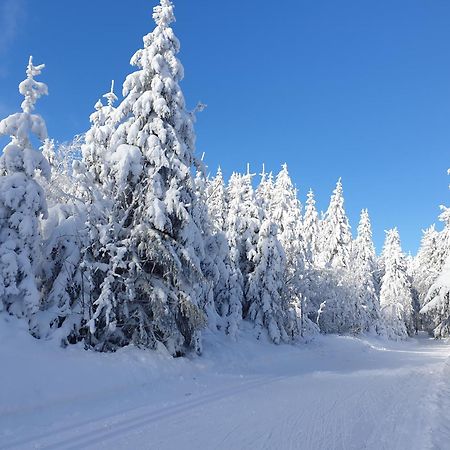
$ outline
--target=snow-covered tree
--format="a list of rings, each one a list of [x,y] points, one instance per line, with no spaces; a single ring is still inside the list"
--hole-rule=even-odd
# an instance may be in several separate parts
[[[415,262],[415,271],[414,276],[415,284],[419,293],[419,301],[423,299],[420,305],[421,307],[420,314],[424,327],[436,337],[448,337],[450,334],[450,209],[441,205],[441,212],[439,219],[444,223],[444,227],[442,231],[438,233],[432,227],[424,233],[421,246]],[[430,284],[428,291],[424,298],[423,294],[429,284]],[[450,168],[448,172],[450,175]]]
[[[221,169],[219,166],[216,176],[209,180],[206,190],[206,201],[210,218],[213,226],[218,230],[225,231],[225,227],[227,212],[227,207],[226,188]]]
[[[274,187],[273,176],[272,172],[267,173],[265,170],[265,165],[263,165],[263,169],[260,175],[261,176],[259,184],[255,192],[256,200],[261,210],[263,217],[271,217],[272,214],[273,202],[272,196]]]
[[[236,272],[236,280],[238,284],[238,290],[244,293],[248,292],[248,276],[254,270],[255,260],[249,256],[254,252],[258,239],[258,234],[261,223],[261,211],[257,204],[254,191],[252,185],[252,176],[249,172],[245,175],[233,173],[229,181],[227,189],[227,193],[229,201],[228,206],[228,214],[226,224],[226,233],[230,248],[230,257],[233,267]],[[242,302],[243,317],[246,319],[250,305],[250,301],[245,295]]]
[[[380,300],[381,314],[386,326],[387,333],[393,338],[404,338],[415,333],[413,300],[410,281],[408,277],[405,256],[402,252],[398,230],[395,228],[387,231],[382,255],[384,263],[384,274],[381,280]]]
[[[37,335],[36,325],[33,320],[40,307],[41,298],[39,290],[40,286],[37,273],[41,257],[42,241],[39,219],[47,217],[47,205],[44,192],[38,181],[38,175],[49,178],[50,172],[49,164],[40,152],[33,148],[32,137],[34,136],[43,143],[48,137],[45,123],[41,116],[33,113],[37,99],[49,92],[45,83],[36,81],[35,77],[40,74],[45,65],[34,66],[31,56],[26,71],[27,78],[19,84],[19,91],[24,97],[22,104],[22,112],[11,115],[0,122],[0,136],[10,136],[11,140],[3,150],[0,160],[0,298],[2,307],[12,314],[27,317],[30,323],[30,330]]]
[[[316,265],[309,277],[311,286],[307,290],[314,311],[321,310],[319,325],[322,331],[331,333],[338,332],[349,332],[353,330],[354,324],[354,310],[352,296],[350,267],[352,239],[349,222],[344,209],[344,201],[341,180],[339,179],[331,197],[330,204],[319,225],[319,239],[318,243],[319,253],[315,259]],[[312,320],[311,311],[309,314]]]
[[[449,257],[442,271],[436,280],[430,288],[426,297],[424,300],[424,305],[420,311],[420,314],[426,318],[426,322],[431,323],[430,332],[437,338],[441,338],[450,336],[450,257]]]
[[[302,227],[302,236],[301,238],[304,244],[306,263],[310,266],[314,265],[319,254],[319,217],[315,205],[314,193],[311,188],[307,194],[307,198]]]
[[[215,225],[221,221],[216,219],[221,216],[219,208],[217,208],[214,223],[209,213],[207,198],[210,186],[207,181],[202,171],[198,170],[195,180],[198,202],[197,212],[198,216],[198,221],[201,225],[205,243],[205,256],[202,262],[202,266],[207,282],[210,286],[208,293],[208,300],[205,305],[205,309],[208,319],[208,325],[212,330],[219,329],[232,336],[236,336],[242,316],[241,303],[242,293],[236,281],[236,274],[230,259],[228,243],[224,232]],[[213,183],[220,191],[222,184],[214,179]],[[215,192],[216,200],[220,200],[219,192]],[[213,206],[217,207],[221,205],[215,201]]]
[[[331,197],[329,206],[321,222],[319,247],[320,251],[318,262],[321,267],[338,269],[341,268],[349,268],[352,239],[349,222],[345,212],[342,184],[340,178]]]
[[[118,239],[109,249],[113,257],[109,264],[110,277],[103,279],[101,292],[110,297],[108,301],[100,295],[93,298],[93,313],[88,330],[95,340],[102,339],[105,332],[121,345],[131,342],[154,348],[158,342],[163,342],[172,354],[178,354],[190,349],[201,350],[200,329],[206,324],[202,309],[206,301],[201,263],[204,256],[204,245],[202,233],[196,218],[197,203],[191,170],[196,162],[194,154],[195,136],[193,124],[194,116],[186,109],[185,102],[179,83],[183,77],[183,68],[177,57],[180,45],[170,25],[175,20],[173,3],[169,0],[162,0],[154,9],[153,16],[156,23],[154,31],[144,37],[144,48],[137,51],[130,61],[138,70],[127,76],[123,88],[124,98],[114,114],[117,126],[110,139],[111,161],[109,174],[113,201],[114,233]]]
[[[353,296],[355,309],[354,313],[353,326],[355,331],[368,331],[373,330],[379,333],[383,332],[379,314],[379,303],[376,291],[375,283],[376,259],[375,250],[372,238],[372,232],[370,218],[367,209],[363,209],[361,213],[357,236],[353,243],[352,252],[352,281],[355,287],[355,291]]]
[[[304,248],[302,240],[302,229],[301,204],[297,196],[297,191],[293,184],[288,172],[287,164],[283,164],[281,171],[277,175],[272,191],[272,198],[271,219],[278,225],[278,238],[286,254],[286,263],[288,267],[289,274],[288,279],[295,278],[295,274],[303,267],[304,261]]]
[[[444,224],[442,231],[440,231],[437,240],[437,251],[433,259],[434,261],[434,266],[437,273],[441,273],[445,264],[447,260],[450,255],[450,209],[442,205],[440,206],[441,212],[439,216],[439,220]]]
[[[438,276],[442,267],[440,259],[442,255],[439,247],[440,243],[440,236],[433,223],[428,229],[424,230],[419,250],[413,261],[412,268],[412,272],[413,284],[418,296],[419,305],[422,306],[430,288]]]
[[[278,227],[278,232],[277,237],[285,253],[286,259],[286,265],[283,277],[286,288],[285,292],[290,308],[290,316],[289,325],[292,330],[293,334],[300,334],[301,332],[296,325],[299,321],[299,314],[303,315],[303,298],[300,294],[300,285],[304,275],[305,261],[305,253],[302,229],[301,204],[297,196],[297,191],[293,184],[288,171],[287,165],[283,164],[282,168],[276,178],[272,191],[272,196],[271,219]]]
[[[90,116],[91,126],[85,136],[85,143],[82,147],[82,153],[83,161],[89,173],[95,182],[101,185],[107,182],[110,168],[110,159],[108,154],[109,150],[110,140],[115,130],[115,111],[114,104],[117,98],[114,92],[114,81],[112,81],[110,91],[102,96],[107,99],[107,104],[105,107],[100,99],[95,105],[95,112]]]
[[[249,305],[247,318],[254,322],[259,336],[264,328],[268,330],[269,336],[274,343],[278,344],[282,341],[287,341],[288,309],[285,293],[286,288],[283,277],[286,270],[285,266],[286,262],[283,249],[277,238],[277,226],[269,219],[265,219],[262,223],[255,248],[248,255],[254,266],[253,270],[249,273],[246,291],[246,299]]]

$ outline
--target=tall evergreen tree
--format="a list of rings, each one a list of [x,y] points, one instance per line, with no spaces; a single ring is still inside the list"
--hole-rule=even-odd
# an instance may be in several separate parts
[[[89,323],[90,334],[97,340],[102,338],[106,327],[122,345],[130,341],[154,348],[158,342],[164,343],[171,353],[178,354],[190,349],[201,350],[200,330],[205,324],[203,308],[207,298],[201,264],[204,257],[204,244],[201,230],[196,220],[197,203],[191,169],[196,163],[194,154],[195,136],[193,125],[193,114],[187,111],[179,83],[183,77],[183,68],[176,56],[181,46],[170,25],[175,19],[171,0],[163,0],[154,9],[153,16],[156,23],[154,31],[144,37],[144,48],[137,51],[130,62],[139,69],[126,77],[123,88],[124,99],[117,109],[116,118],[118,125],[111,137],[111,169],[113,209],[120,212],[116,226],[120,245],[110,249],[114,256],[110,281],[118,280],[113,289],[101,290],[115,298],[115,310],[111,322],[109,304],[98,297],[93,300],[93,316]]]
[[[420,316],[427,330],[436,337],[446,337],[450,336],[450,208],[441,206],[442,214],[438,217],[444,224],[443,230],[437,234],[433,229],[429,230],[423,238],[421,247],[416,259],[416,269],[415,280],[418,287],[419,295],[419,300],[423,298],[421,305]],[[424,298],[423,293],[427,286],[432,281]],[[448,172],[450,175],[450,168]]]
[[[319,263],[321,267],[330,268],[349,268],[352,239],[349,222],[345,212],[342,184],[340,178],[331,197],[330,203],[321,223],[319,248],[320,247]]]
[[[38,181],[37,175],[50,176],[49,164],[40,152],[33,148],[32,135],[43,143],[48,137],[45,123],[41,116],[33,113],[37,99],[48,93],[47,85],[35,80],[45,66],[41,65],[35,66],[31,56],[26,70],[27,78],[19,84],[19,91],[24,97],[22,104],[22,112],[11,115],[0,122],[0,136],[10,136],[11,140],[3,150],[0,161],[0,307],[15,315],[28,317],[31,332],[38,333],[34,319],[40,307],[40,283],[37,276],[41,255],[42,239],[39,218],[47,218],[47,205],[44,191]]]
[[[87,132],[85,138],[85,143],[82,147],[82,155],[84,164],[96,183],[100,185],[107,183],[110,169],[109,165],[110,161],[108,155],[111,137],[115,130],[115,109],[114,104],[118,99],[114,92],[114,81],[112,81],[110,91],[102,96],[107,99],[107,104],[105,107],[100,99],[95,105],[95,111],[90,117],[91,127]],[[104,186],[107,192],[108,187]]]
[[[440,259],[441,257],[441,252],[439,248],[440,242],[439,232],[435,228],[434,224],[427,229],[424,230],[419,250],[413,262],[412,267],[413,286],[417,293],[418,297],[419,305],[422,306],[430,288],[438,276],[441,265]]]
[[[321,310],[319,325],[323,332],[349,332],[353,330],[354,322],[354,309],[350,287],[350,266],[352,239],[349,222],[344,209],[344,200],[341,180],[339,179],[331,197],[329,206],[320,223],[319,232],[319,254],[316,260],[316,269],[314,275],[315,286],[312,290],[313,297],[312,302],[316,311]]]
[[[271,217],[272,213],[273,203],[273,198],[272,200],[274,185],[272,172],[267,173],[265,170],[265,166],[263,164],[263,169],[260,175],[261,177],[260,181],[255,193],[258,204],[261,209],[261,214],[265,217]]]
[[[379,302],[376,291],[375,284],[376,258],[372,235],[370,219],[367,209],[363,209],[361,213],[360,220],[358,227],[358,234],[353,244],[352,253],[352,281],[355,285],[354,300],[355,298],[354,327],[355,331],[368,331],[372,330],[382,333],[383,331],[380,321],[379,310]]]
[[[285,272],[285,255],[282,247],[277,238],[277,226],[269,219],[265,219],[262,223],[255,248],[248,255],[254,266],[253,271],[249,273],[246,294],[246,299],[249,304],[248,317],[254,323],[259,335],[264,328],[268,330],[269,336],[274,343],[278,344],[282,341],[287,341],[288,315],[287,316],[288,307],[287,300],[284,294],[285,290],[285,284],[282,276]]]
[[[220,212],[219,208],[216,209],[216,220],[213,220],[209,214],[207,197],[210,187],[202,172],[198,171],[196,178],[196,182],[199,204],[198,212],[200,212],[199,221],[202,225],[205,243],[205,257],[202,264],[203,270],[207,279],[211,286],[210,293],[211,297],[206,304],[206,311],[210,328],[223,330],[226,334],[236,337],[242,316],[242,293],[236,279],[236,271],[230,259],[230,253],[227,239],[225,233],[217,225],[221,223],[218,217],[225,217]],[[216,190],[214,206],[218,207],[222,203],[223,208],[226,208],[225,202],[220,202],[219,192]],[[220,189],[223,184],[214,179],[213,184]]]
[[[314,193],[311,188],[308,193],[303,221],[302,232],[302,241],[304,242],[305,254],[305,259],[308,265],[310,266],[314,265],[319,255],[319,217],[315,205]]]
[[[240,289],[244,294],[242,301],[243,318],[247,317],[251,301],[247,296],[249,279],[248,278],[249,274],[254,271],[255,261],[249,256],[254,252],[258,239],[258,235],[261,224],[261,211],[257,204],[254,191],[252,185],[252,175],[249,173],[242,175],[234,173],[231,177],[229,181],[227,192],[229,200],[229,206],[226,226],[227,232],[227,237],[230,248],[230,258],[236,272],[236,278]]]
[[[226,231],[226,218],[228,206],[227,205],[226,188],[221,169],[219,166],[216,176],[209,180],[206,190],[206,201],[212,224],[218,231]]]
[[[430,323],[429,331],[437,338],[450,337],[450,256],[441,272],[436,280],[430,288],[427,295],[424,300],[424,305],[420,311],[421,315],[425,317],[426,323]]]
[[[305,252],[302,229],[301,204],[298,198],[296,189],[293,184],[289,174],[287,165],[283,164],[282,168],[276,178],[273,188],[272,198],[271,219],[277,226],[278,230],[277,237],[284,251],[286,260],[284,272],[280,275],[284,281],[286,300],[289,306],[289,329],[292,334],[302,334],[301,330],[304,312],[303,296],[300,296],[302,280],[304,276],[305,262]]]
[[[304,263],[304,248],[302,238],[302,227],[301,204],[297,196],[297,191],[293,184],[288,172],[287,164],[283,164],[281,171],[277,175],[273,188],[272,201],[272,212],[271,217],[278,227],[278,238],[286,254],[286,263],[290,272],[288,279],[293,279],[303,267]]]
[[[410,281],[407,275],[407,270],[405,256],[402,252],[398,230],[395,228],[386,232],[386,238],[383,250],[384,270],[384,274],[381,281],[380,302],[382,317],[384,321],[389,335],[393,338],[404,338],[415,333],[413,301]]]

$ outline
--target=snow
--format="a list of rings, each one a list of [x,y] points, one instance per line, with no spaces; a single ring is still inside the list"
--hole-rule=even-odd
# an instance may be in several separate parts
[[[450,349],[444,341],[435,341],[422,335],[406,342],[388,342],[378,339],[335,336],[320,336],[308,344],[275,346],[266,341],[255,341],[250,327],[244,328],[237,341],[212,333],[204,338],[204,356],[172,359],[161,344],[158,351],[141,350],[130,346],[113,353],[94,353],[73,345],[63,350],[53,341],[36,340],[28,334],[24,323],[2,313],[0,317],[0,360],[5,363],[0,374],[0,449],[100,449],[104,448],[199,449],[289,448],[298,449],[408,449],[447,448],[448,436],[445,419],[450,403]]]

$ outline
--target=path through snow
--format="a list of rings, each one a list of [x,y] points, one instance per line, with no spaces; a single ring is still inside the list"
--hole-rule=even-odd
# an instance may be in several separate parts
[[[48,343],[37,342],[15,332],[8,325],[0,336],[0,357],[9,369],[0,375],[0,385],[7,388],[0,395],[0,448],[5,449],[223,449],[421,449],[448,449],[450,440],[448,413],[450,406],[450,348],[446,343],[432,340],[424,336],[405,343],[388,343],[376,340],[362,340],[346,337],[326,336],[304,346],[275,346],[243,336],[239,343],[211,336],[206,340],[205,353],[202,358],[170,360],[166,355],[129,349],[110,355],[100,355],[75,349],[61,350]],[[14,342],[18,347],[16,353],[7,350],[6,344]]]

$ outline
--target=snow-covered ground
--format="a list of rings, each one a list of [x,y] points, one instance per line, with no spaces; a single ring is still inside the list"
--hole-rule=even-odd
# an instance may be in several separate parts
[[[53,342],[37,341],[27,335],[20,322],[0,314],[0,449],[7,449],[270,449],[450,449],[450,420],[448,416],[450,405],[450,347],[445,342],[431,340],[424,336],[401,343],[333,336],[320,336],[312,342],[299,346],[276,346],[267,342],[255,342],[250,332],[242,334],[238,343],[212,335],[206,336],[203,357],[173,359],[163,351],[155,352],[127,348],[112,354],[89,353],[77,347],[61,349]]]

